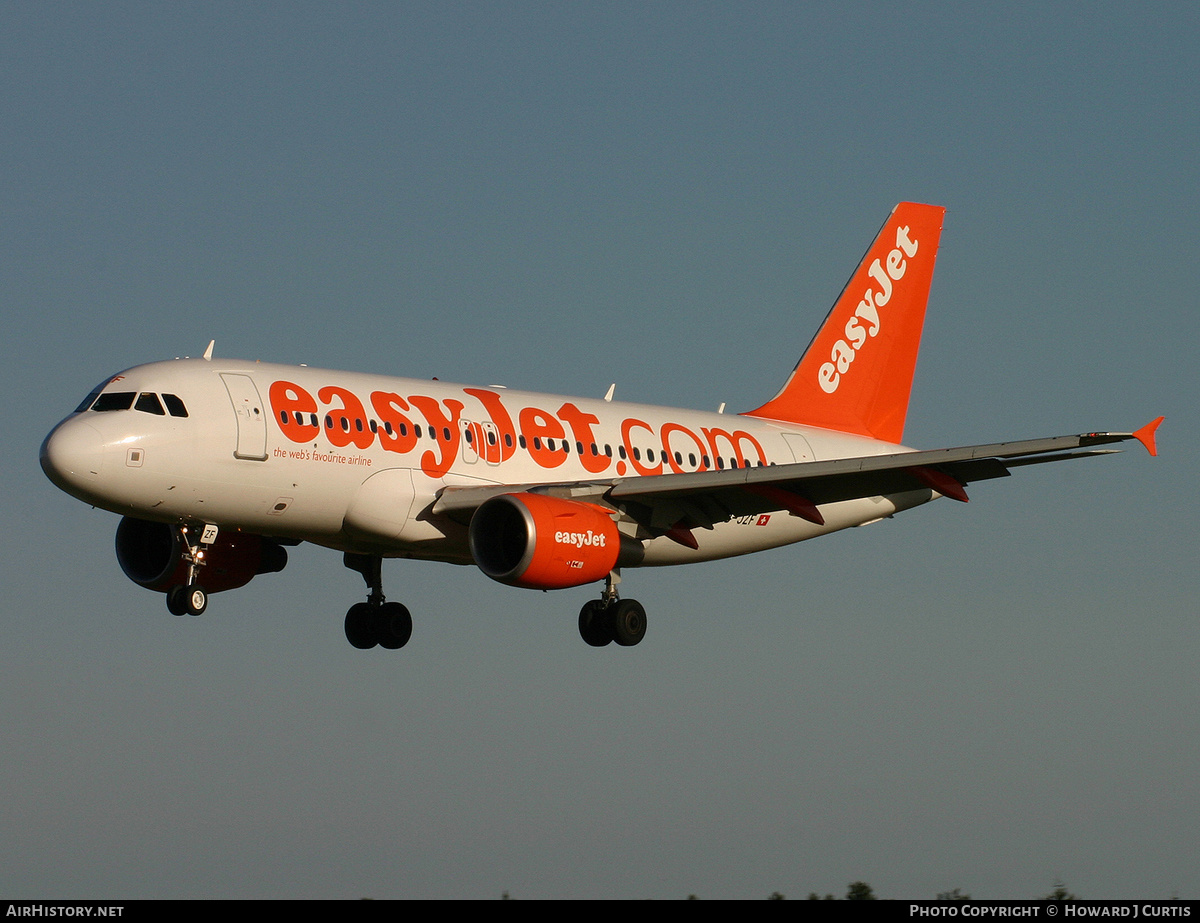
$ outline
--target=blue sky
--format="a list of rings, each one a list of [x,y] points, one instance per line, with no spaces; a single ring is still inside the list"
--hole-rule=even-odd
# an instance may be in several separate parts
[[[2,4],[0,14],[0,165],[7,491],[0,587],[0,851],[4,897],[749,898],[834,892],[861,878],[884,897],[929,897],[954,887],[980,898],[1043,896],[1058,879],[1085,897],[1197,897],[1198,767],[1196,502],[1200,90],[1194,78],[1200,17],[1189,4],[1017,4],[976,13],[959,4],[847,4],[832,12],[799,4]],[[131,364],[201,351],[215,337],[217,354],[589,395],[700,408],[754,408],[778,388],[889,209],[904,198],[948,207],[905,441],[922,448],[1138,426],[1163,413],[1159,459],[1141,452],[1027,471],[873,527],[740,560],[626,574],[622,590],[647,606],[650,631],[636,650],[587,649],[574,628],[585,590],[540,594],[498,586],[474,569],[404,562],[385,564],[386,591],[414,611],[414,641],[400,653],[352,651],[340,626],[362,583],[332,552],[301,546],[286,571],[215,598],[202,619],[172,619],[159,598],[124,579],[111,551],[116,518],[59,494],[36,466],[40,439],[97,381]]]

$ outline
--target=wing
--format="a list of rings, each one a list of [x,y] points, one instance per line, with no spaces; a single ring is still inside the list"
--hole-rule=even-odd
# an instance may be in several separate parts
[[[534,492],[617,508],[652,535],[663,535],[695,548],[691,528],[708,528],[737,516],[783,510],[812,522],[824,525],[819,506],[845,500],[927,489],[966,503],[966,484],[1009,475],[1012,468],[1119,452],[1099,447],[1136,439],[1156,456],[1155,432],[1163,417],[1132,433],[1098,432],[1021,441],[770,466],[589,481],[478,487],[444,487],[431,511],[466,523],[480,503],[499,494]]]

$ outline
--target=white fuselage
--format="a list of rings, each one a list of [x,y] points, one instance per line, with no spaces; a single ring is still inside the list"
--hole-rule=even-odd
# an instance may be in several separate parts
[[[465,524],[431,511],[440,491],[446,487],[602,483],[637,477],[896,453],[903,448],[868,438],[750,417],[335,371],[253,362],[181,359],[136,366],[103,385],[103,394],[135,395],[129,408],[77,411],[47,436],[42,459],[55,482],[80,499],[120,514],[157,521],[203,523],[363,553],[470,563]],[[645,565],[686,563],[749,553],[873,521],[938,496],[928,489],[822,505],[823,526],[783,512],[730,519],[696,531],[696,549],[660,535],[645,541]],[[142,395],[174,395],[186,409],[186,416],[174,415]]]

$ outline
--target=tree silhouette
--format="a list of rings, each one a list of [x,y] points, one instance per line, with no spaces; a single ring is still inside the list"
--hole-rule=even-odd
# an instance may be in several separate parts
[[[960,889],[954,888],[952,890],[938,893],[936,899],[942,901],[970,901],[970,895],[961,893]]]
[[[1077,900],[1078,898],[1067,890],[1065,884],[1060,880],[1056,879],[1054,883],[1054,890],[1043,900],[1052,901]]]

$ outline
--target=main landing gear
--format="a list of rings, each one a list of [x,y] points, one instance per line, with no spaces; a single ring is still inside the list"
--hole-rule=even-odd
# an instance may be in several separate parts
[[[359,649],[369,649],[378,645],[386,649],[399,649],[409,641],[412,631],[412,620],[408,609],[400,603],[386,602],[382,590],[381,565],[383,560],[379,556],[344,553],[345,566],[359,572],[363,577],[369,589],[368,601],[352,605],[345,616],[345,634],[351,645]]]
[[[644,638],[647,625],[645,610],[636,600],[618,598],[616,587],[620,580],[619,574],[614,570],[606,580],[606,585],[600,599],[588,601],[582,608],[579,615],[579,633],[589,646],[601,647],[615,641],[620,646],[634,646]]]
[[[214,541],[216,534],[216,526],[207,525],[202,532],[200,541],[196,541],[191,537],[188,526],[179,526],[180,540],[184,549],[181,553],[181,560],[187,564],[186,584],[172,587],[166,594],[166,603],[169,613],[178,616],[187,615],[197,616],[203,613],[207,607],[208,593],[198,582],[199,569],[205,564],[205,554],[202,545]]]
[[[344,566],[361,573],[369,589],[368,599],[350,607],[345,618],[345,634],[351,645],[359,649],[369,649],[378,646],[388,649],[399,649],[409,642],[412,631],[412,620],[408,609],[400,603],[386,602],[382,590],[381,557],[347,552],[344,556]],[[601,647],[613,643],[627,647],[637,645],[645,636],[647,621],[645,610],[635,599],[619,599],[616,588],[620,581],[619,573],[614,571],[608,575],[601,597],[587,602],[579,613],[579,633],[588,646]]]

